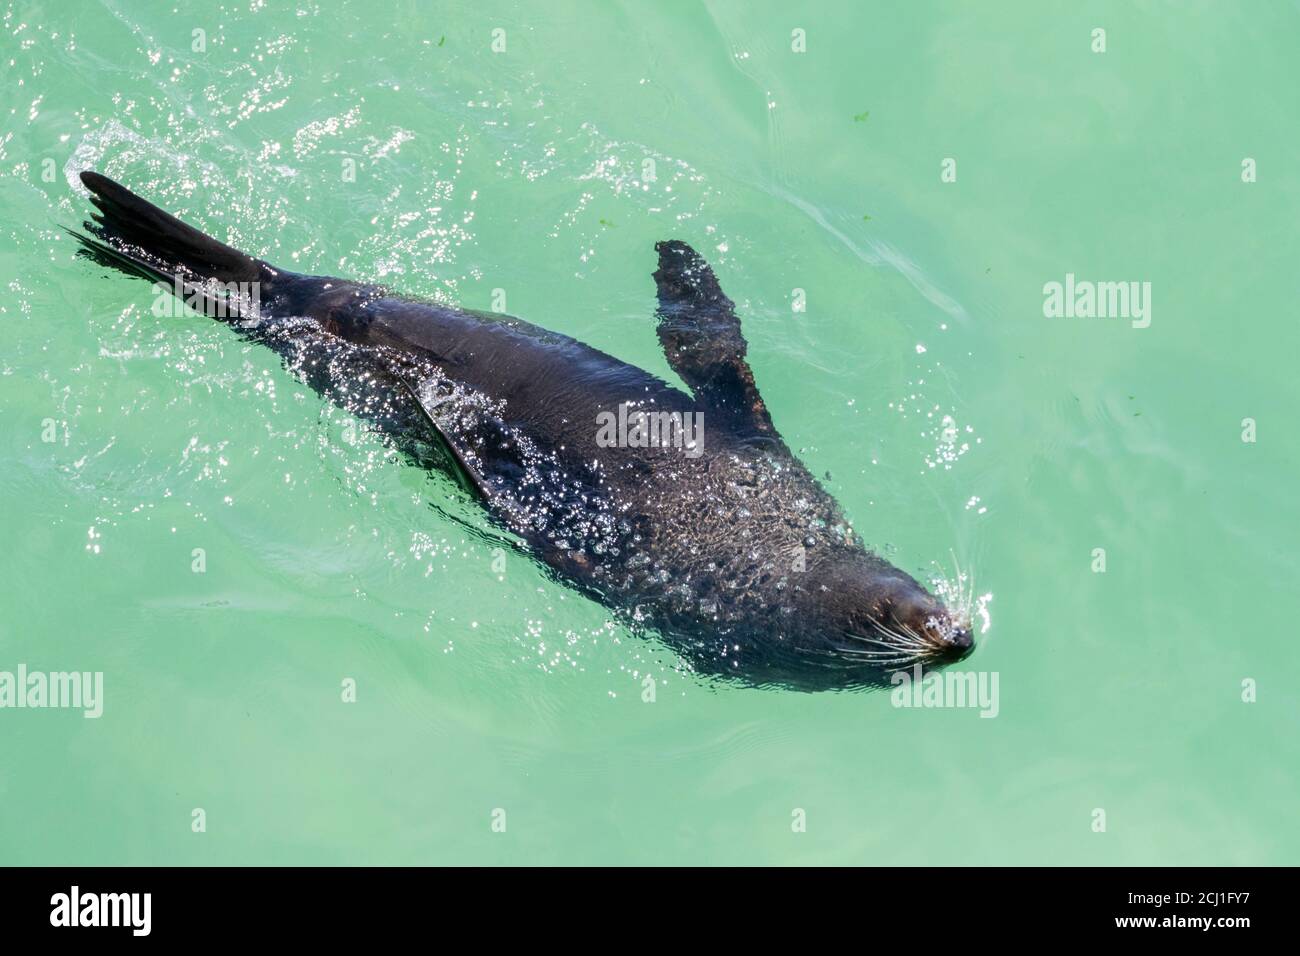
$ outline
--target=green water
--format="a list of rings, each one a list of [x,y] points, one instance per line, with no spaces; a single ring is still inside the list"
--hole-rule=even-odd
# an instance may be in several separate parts
[[[1293,4],[910,4],[588,3],[200,4],[115,1],[3,4],[0,158],[0,669],[103,671],[105,712],[0,709],[0,863],[1296,863],[1300,849],[1296,606],[1296,406],[1300,13]],[[200,317],[155,317],[149,286],[77,260],[64,233],[88,208],[74,173],[90,166],[236,245],[289,268],[354,276],[485,310],[501,289],[507,310],[672,378],[654,335],[653,242],[681,237],[707,254],[742,315],[755,374],[779,429],[843,504],[866,540],[918,576],[971,569],[990,621],[965,669],[999,674],[999,710],[894,708],[887,693],[808,694],[717,685],[683,672],[672,655],[513,554],[494,570],[492,548],[434,508],[452,488],[402,463],[283,371],[276,357]],[[1093,281],[1151,282],[1149,321],[1044,317],[1044,285],[1070,274]]]

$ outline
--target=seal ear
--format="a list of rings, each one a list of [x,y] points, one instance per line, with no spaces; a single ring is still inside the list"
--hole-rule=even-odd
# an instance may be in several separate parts
[[[676,239],[656,243],[660,266],[654,274],[658,290],[658,335],[670,365],[694,392],[697,401],[737,432],[780,441],[745,358],[747,348],[732,302],[722,291],[714,272],[703,258],[687,244]]]

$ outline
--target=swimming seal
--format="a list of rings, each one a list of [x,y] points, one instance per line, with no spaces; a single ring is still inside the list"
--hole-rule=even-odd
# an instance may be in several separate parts
[[[101,174],[80,174],[97,211],[78,238],[86,255],[124,272],[167,284],[193,308],[228,322],[242,335],[271,347],[313,389],[367,421],[413,461],[445,470],[536,558],[564,581],[650,627],[699,670],[748,682],[814,690],[886,683],[894,671],[956,662],[972,650],[971,627],[910,576],[862,547],[836,503],[781,440],[755,383],[736,311],[705,260],[680,240],[657,243],[657,333],[670,365],[691,393],[578,341],[513,318],[403,298],[373,284],[288,272],[233,249],[183,223]]]

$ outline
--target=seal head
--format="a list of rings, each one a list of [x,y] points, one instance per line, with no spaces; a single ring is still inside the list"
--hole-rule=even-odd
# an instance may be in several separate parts
[[[851,659],[859,659],[889,670],[921,664],[934,667],[955,663],[969,656],[975,646],[970,623],[951,611],[912,577],[894,567],[880,568],[874,561],[857,559],[825,572],[832,583],[822,600],[828,616],[827,627],[841,638],[840,653]]]

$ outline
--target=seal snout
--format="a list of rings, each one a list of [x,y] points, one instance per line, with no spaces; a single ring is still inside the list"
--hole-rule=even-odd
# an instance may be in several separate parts
[[[968,626],[954,624],[942,637],[947,652],[953,661],[959,661],[969,656],[974,648],[973,630]]]
[[[937,662],[952,663],[968,657],[974,648],[973,632],[968,621],[956,617],[938,600],[918,586],[905,588],[893,595],[888,603],[892,622],[906,635],[910,635],[925,647],[924,655]]]
[[[920,627],[913,627],[920,635],[929,649],[930,656],[937,661],[951,664],[969,657],[974,648],[973,632],[969,626],[954,620],[943,610],[937,615],[930,615]]]

